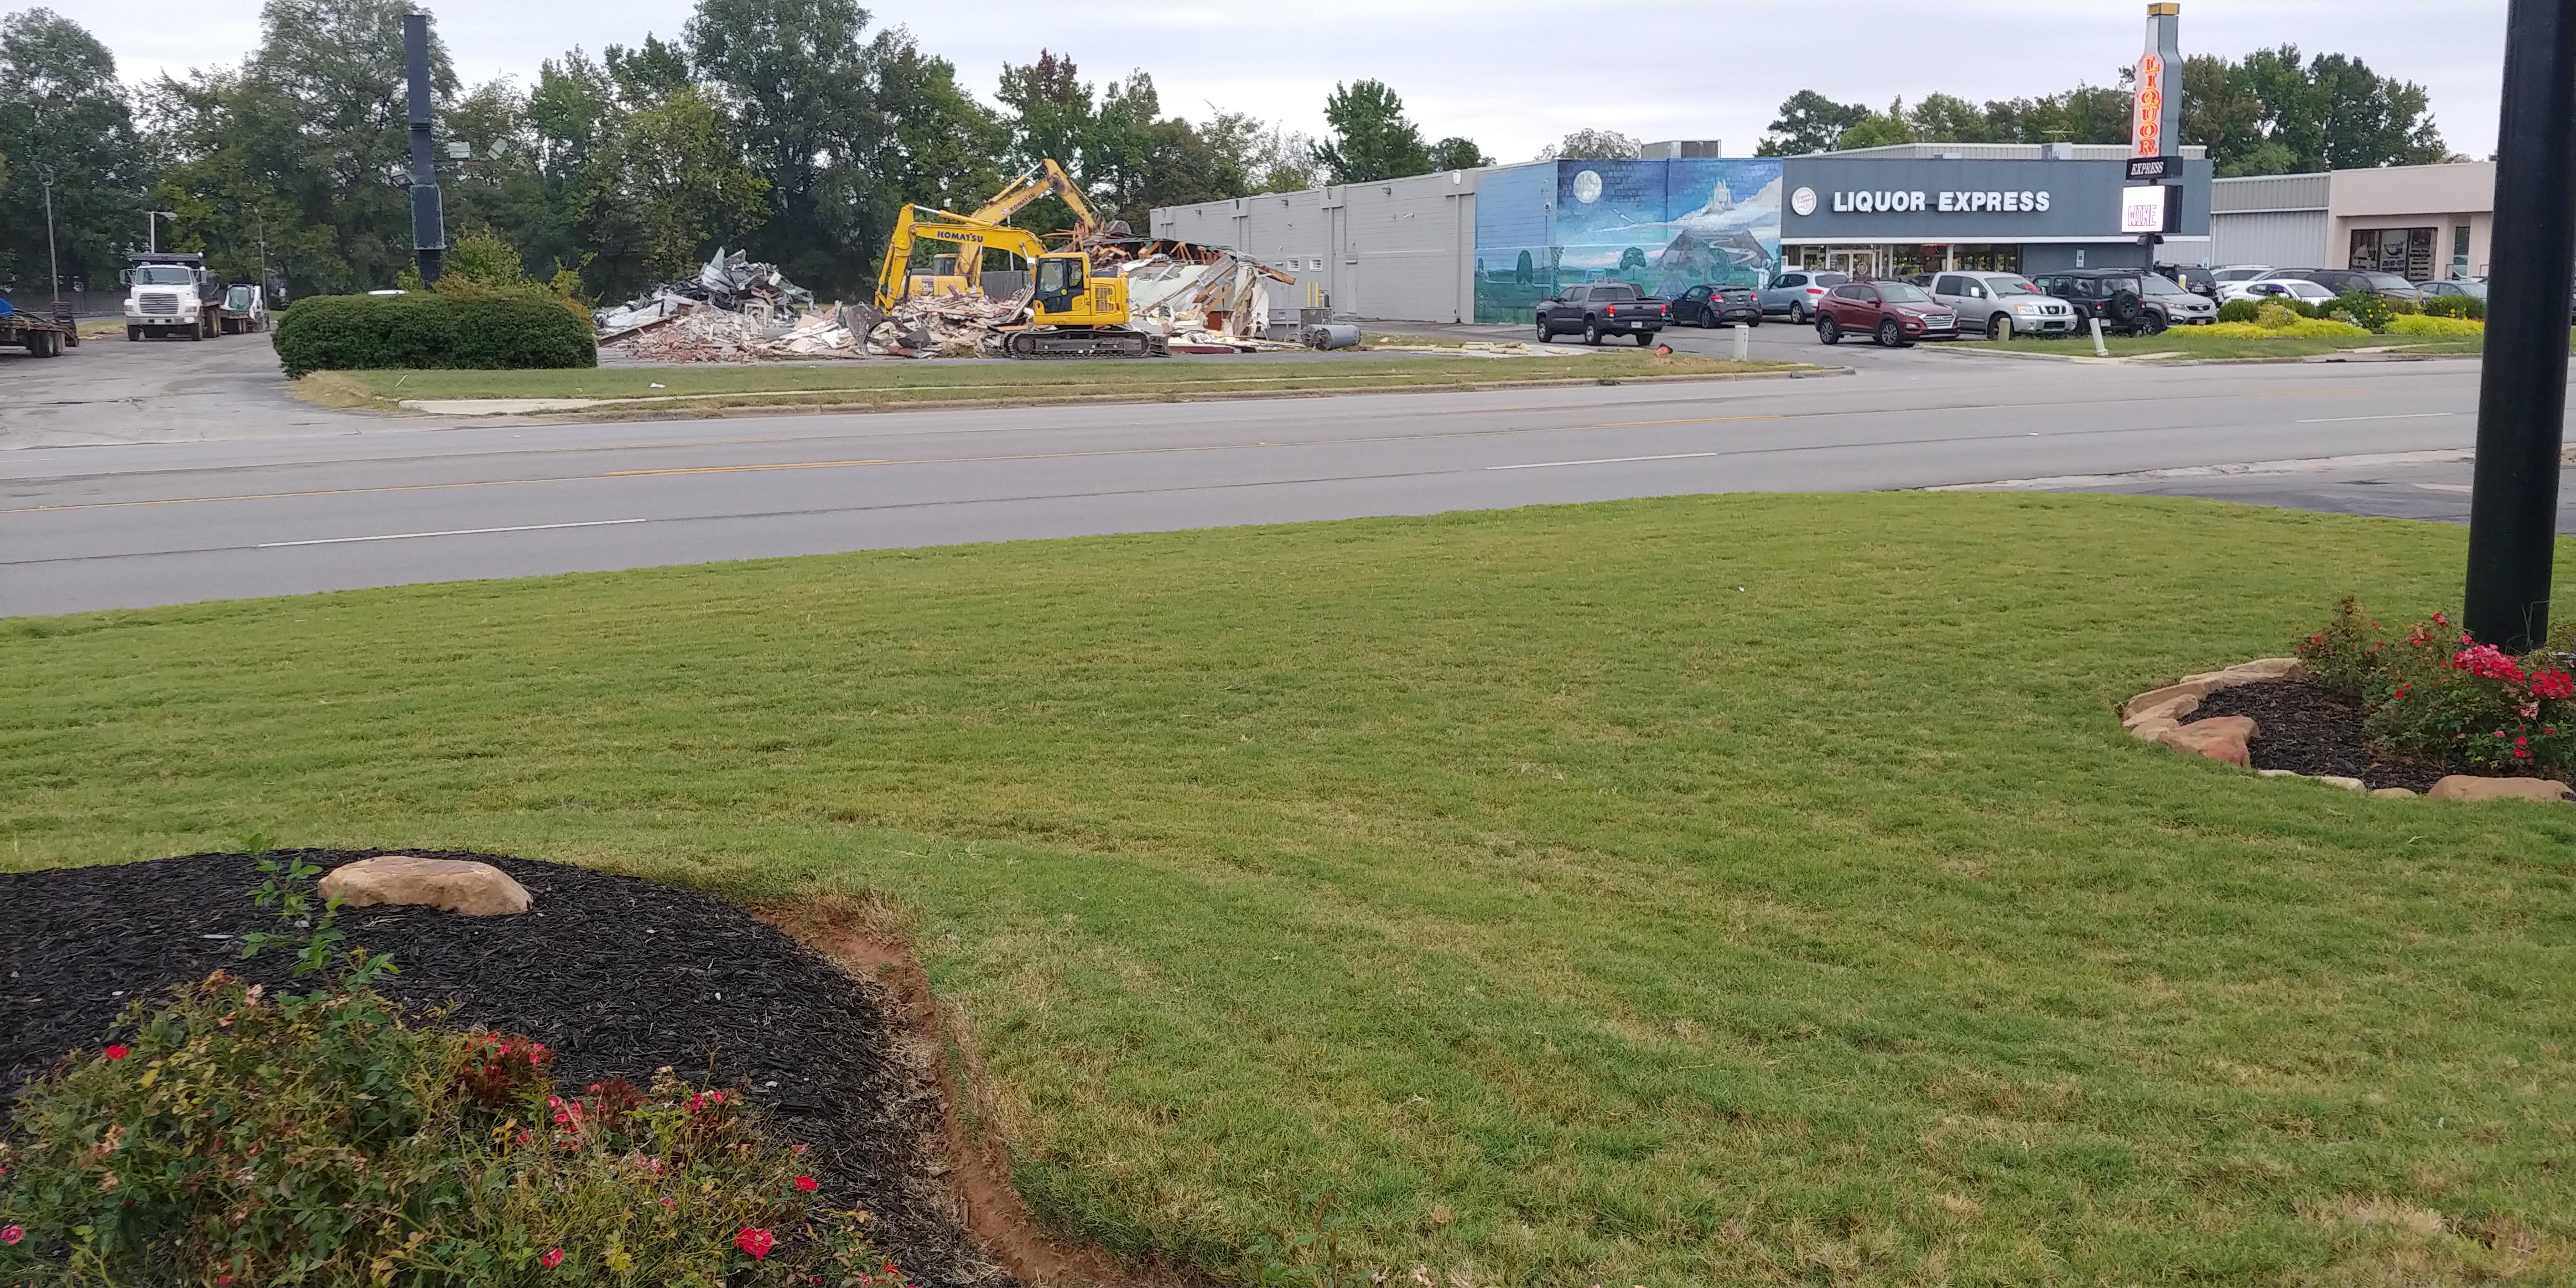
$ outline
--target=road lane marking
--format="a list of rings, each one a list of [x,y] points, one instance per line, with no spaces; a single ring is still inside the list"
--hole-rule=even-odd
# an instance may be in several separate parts
[[[1658,461],[1715,457],[1726,453],[1708,451],[1701,452],[1563,461],[1498,465],[1485,467],[1489,471],[1500,471]]]
[[[2307,419],[2297,420],[2295,424],[2317,424],[2359,421],[2371,421],[2424,418],[2445,418],[2455,416],[2457,412],[2436,412],[2370,415]]]
[[[443,537],[554,530],[637,524],[648,522],[643,518],[626,518],[616,520],[573,522],[361,536],[258,543],[253,549],[266,549]]]

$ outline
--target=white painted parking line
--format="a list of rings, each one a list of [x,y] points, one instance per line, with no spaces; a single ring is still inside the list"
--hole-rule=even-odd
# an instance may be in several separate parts
[[[2293,422],[2299,424],[2317,424],[2359,421],[2372,421],[2398,419],[2429,418],[2445,418],[2454,416],[2460,413],[2444,411],[2440,412],[2352,416],[2328,418],[2306,419]]]
[[[1583,466],[1617,463],[1645,462],[1710,457],[1724,454],[1718,451],[1701,452],[1550,462],[1501,465],[1485,467],[1488,471],[1494,471]]]
[[[256,548],[263,549],[489,534],[596,527],[646,523],[643,517],[626,519],[436,531],[261,543]]]

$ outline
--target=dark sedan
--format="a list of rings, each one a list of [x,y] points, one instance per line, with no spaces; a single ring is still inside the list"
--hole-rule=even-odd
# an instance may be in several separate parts
[[[1750,287],[1723,287],[1703,285],[1690,288],[1673,301],[1670,318],[1674,325],[1694,325],[1709,328],[1738,323],[1759,327],[1764,317],[1759,294]]]

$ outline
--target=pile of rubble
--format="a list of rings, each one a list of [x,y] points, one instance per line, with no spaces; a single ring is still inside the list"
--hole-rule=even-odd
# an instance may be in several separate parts
[[[1297,346],[1261,338],[1271,312],[1270,284],[1294,284],[1295,278],[1231,251],[1170,240],[1147,242],[1122,255],[1121,248],[1091,247],[1093,263],[1126,278],[1134,327],[1164,335],[1173,349],[1182,352],[1219,352],[1293,348]]]

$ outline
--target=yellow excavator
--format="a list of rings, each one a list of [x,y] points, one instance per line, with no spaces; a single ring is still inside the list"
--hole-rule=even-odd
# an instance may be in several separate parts
[[[1085,245],[1104,228],[1065,169],[1053,159],[1047,159],[1016,178],[982,206],[962,218],[968,222],[1000,226],[1037,199],[1050,193],[1060,198],[1077,220],[1069,231],[1055,235],[1077,248]],[[906,282],[907,294],[914,297],[949,295],[982,294],[980,254],[938,255],[933,272],[910,274]]]
[[[926,207],[905,206],[890,236],[874,300],[879,311],[891,311],[911,292],[914,282],[906,274],[915,244],[923,238],[952,248],[959,265],[980,265],[984,250],[998,250],[1028,261],[1035,279],[1028,323],[1004,329],[1004,352],[1012,358],[1153,357],[1169,353],[1163,337],[1132,329],[1127,281],[1117,274],[1093,275],[1087,253],[1077,248],[1050,251],[1037,233]]]

